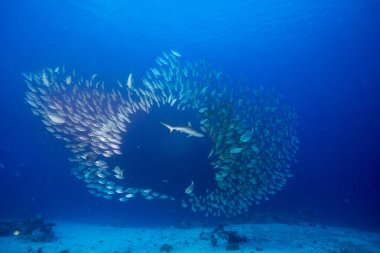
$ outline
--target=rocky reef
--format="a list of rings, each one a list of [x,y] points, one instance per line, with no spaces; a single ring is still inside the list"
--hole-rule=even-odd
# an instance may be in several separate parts
[[[240,244],[243,243],[248,242],[248,238],[247,236],[236,231],[225,230],[225,226],[221,224],[216,227],[212,232],[201,232],[199,236],[200,240],[210,240],[212,246],[216,246],[220,240],[221,240],[226,242],[225,249],[228,250],[239,250],[240,248]]]
[[[53,240],[55,236],[53,229],[55,225],[54,223],[47,223],[42,217],[38,216],[34,216],[23,220],[9,221],[0,221],[0,236],[17,236],[19,239],[28,241],[37,242],[49,242]]]

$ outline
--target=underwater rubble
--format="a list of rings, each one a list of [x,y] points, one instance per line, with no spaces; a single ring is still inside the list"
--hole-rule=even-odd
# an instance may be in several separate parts
[[[239,233],[241,232],[235,231],[225,230],[225,225],[220,224],[215,228],[214,228],[212,232],[201,232],[198,237],[202,240],[209,240],[211,244],[213,247],[217,246],[219,241],[221,240],[226,242],[225,249],[228,250],[239,250],[241,245],[239,244],[248,242],[248,238],[246,235]]]
[[[166,243],[164,244],[160,247],[160,252],[169,252],[173,250],[174,249],[172,245]]]
[[[46,223],[42,217],[35,216],[33,217],[18,221],[0,221],[0,236],[16,236],[21,240],[35,242],[50,242],[55,239],[55,235],[53,229],[55,225],[54,223]]]

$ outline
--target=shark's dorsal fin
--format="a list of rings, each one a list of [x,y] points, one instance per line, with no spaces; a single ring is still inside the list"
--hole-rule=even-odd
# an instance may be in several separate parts
[[[188,121],[188,126],[191,127],[192,127],[191,123],[192,122]]]

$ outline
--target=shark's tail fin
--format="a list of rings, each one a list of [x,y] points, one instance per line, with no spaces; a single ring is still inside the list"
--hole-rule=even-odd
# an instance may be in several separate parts
[[[174,128],[171,126],[167,124],[160,122],[161,124],[168,128],[170,133],[172,132]]]

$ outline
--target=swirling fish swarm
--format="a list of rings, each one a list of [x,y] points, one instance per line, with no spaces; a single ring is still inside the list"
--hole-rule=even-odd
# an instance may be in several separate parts
[[[75,165],[72,172],[76,177],[84,181],[91,194],[108,199],[115,198],[123,202],[135,197],[176,201],[176,198],[168,193],[157,192],[148,187],[144,188],[127,187],[123,183],[125,171],[119,166],[111,167],[110,158],[122,155],[121,145],[129,126],[133,124],[132,115],[141,111],[148,113],[155,107],[168,106],[181,110],[193,110],[200,120],[200,132],[211,139],[213,145],[208,158],[214,170],[216,188],[200,193],[193,192],[194,182],[188,187],[179,203],[195,212],[202,212],[207,216],[234,216],[246,211],[254,203],[258,204],[282,189],[288,178],[292,176],[289,171],[290,166],[295,160],[295,155],[298,149],[298,140],[296,136],[297,117],[293,109],[285,105],[279,95],[261,88],[253,88],[243,84],[238,87],[230,86],[221,73],[215,70],[204,61],[194,62],[182,62],[179,52],[172,50],[157,58],[155,65],[145,73],[138,85],[132,81],[132,74],[124,85],[118,82],[118,89],[106,89],[103,83],[97,81],[96,74],[86,80],[80,77],[73,71],[67,71],[63,68],[47,69],[34,73],[23,74],[28,87],[26,99],[35,115],[39,116],[49,132],[66,142],[66,147],[72,151],[73,155],[70,159]]]

